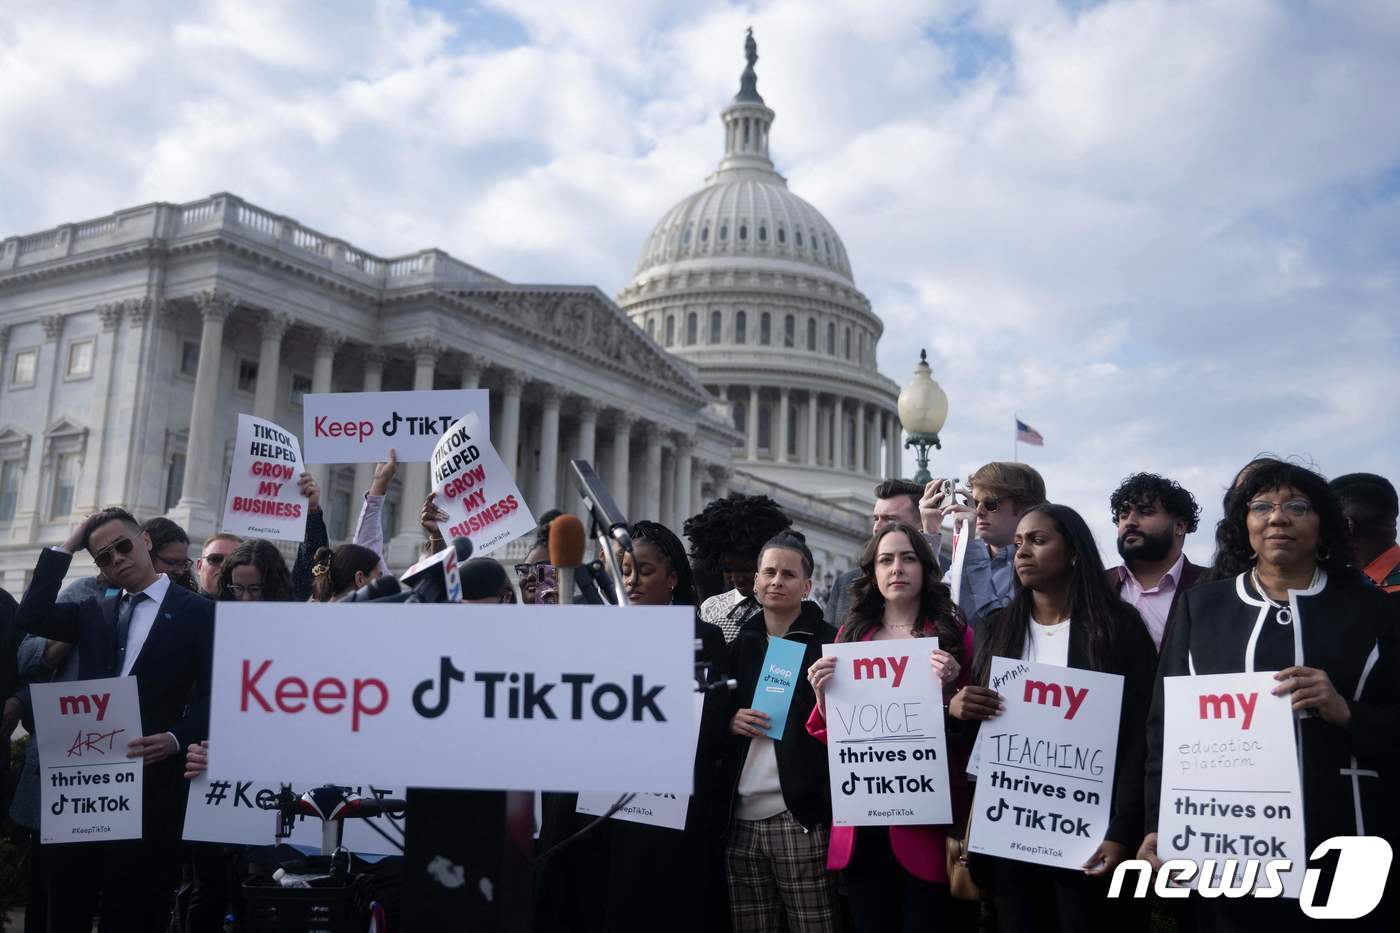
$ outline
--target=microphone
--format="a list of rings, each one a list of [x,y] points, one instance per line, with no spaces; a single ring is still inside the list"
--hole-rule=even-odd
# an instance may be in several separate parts
[[[586,544],[586,538],[582,522],[578,517],[567,513],[559,516],[550,523],[548,548],[550,564],[555,567],[558,575],[560,605],[570,605],[574,603],[576,570],[583,562]]]
[[[632,543],[626,518],[617,506],[606,486],[588,461],[575,459],[570,461],[577,483],[595,521],[628,552],[632,553]]]
[[[462,590],[458,570],[459,564],[470,558],[474,549],[471,541],[463,537],[456,537],[449,546],[410,567],[399,579],[402,584],[413,588],[417,601],[427,603],[453,603],[461,601]]]
[[[341,602],[370,602],[388,598],[392,598],[400,594],[402,589],[400,582],[397,578],[386,574],[366,584],[341,600]]]

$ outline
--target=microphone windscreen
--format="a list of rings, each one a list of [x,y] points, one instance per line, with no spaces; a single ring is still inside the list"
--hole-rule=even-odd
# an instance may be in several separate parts
[[[550,564],[556,567],[576,567],[582,564],[585,552],[586,538],[582,522],[576,515],[564,514],[554,519],[549,526],[549,535],[548,548]]]
[[[474,548],[470,539],[463,537],[457,537],[452,540],[452,545],[456,553],[456,558],[459,565],[465,562],[471,558]]]

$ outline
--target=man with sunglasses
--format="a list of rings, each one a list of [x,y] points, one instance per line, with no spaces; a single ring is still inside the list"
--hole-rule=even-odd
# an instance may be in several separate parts
[[[219,582],[221,569],[224,561],[241,543],[239,536],[221,532],[213,535],[205,540],[200,556],[195,562],[195,574],[201,593],[211,599],[217,600],[219,593]]]
[[[128,756],[145,760],[142,839],[52,846],[45,850],[49,930],[87,932],[100,903],[102,929],[163,932],[169,925],[172,892],[178,880],[178,854],[183,803],[182,758],[188,744],[207,738],[214,610],[212,602],[172,582],[153,568],[150,537],[126,510],[109,507],[82,521],[60,548],[44,548],[15,618],[20,630],[78,646],[78,679],[136,676],[144,734],[128,743]],[[56,597],[76,551],[86,549],[105,578],[121,590],[114,596],[61,604]]]
[[[976,535],[969,545],[963,566],[960,605],[969,625],[975,628],[977,621],[1010,602],[1014,578],[1014,536],[1019,519],[1026,509],[1047,501],[1044,480],[1036,470],[1025,464],[1013,462],[992,462],[982,466],[969,477],[968,489],[945,493],[945,479],[935,479],[926,486],[919,508],[924,528],[939,528],[945,516],[974,521]]]

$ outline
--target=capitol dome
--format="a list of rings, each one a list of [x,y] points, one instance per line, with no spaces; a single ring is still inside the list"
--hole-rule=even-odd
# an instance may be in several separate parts
[[[745,441],[735,451],[736,468],[797,491],[865,510],[875,481],[898,475],[900,432],[895,405],[898,386],[878,373],[875,351],[884,326],[855,284],[846,248],[832,224],[810,203],[791,192],[769,156],[770,130],[776,116],[757,92],[757,46],[750,33],[745,44],[747,62],[737,95],[723,111],[724,156],[703,187],[666,211],[645,241],[633,275],[616,300],[626,313],[660,345],[694,367],[701,381],[727,409]]]

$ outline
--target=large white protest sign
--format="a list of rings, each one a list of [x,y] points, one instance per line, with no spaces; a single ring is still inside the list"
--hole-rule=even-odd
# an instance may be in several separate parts
[[[428,462],[439,439],[450,426],[470,412],[478,414],[484,434],[489,432],[489,393],[482,389],[307,394],[303,397],[305,457],[308,464],[384,462],[392,447],[399,462]]]
[[[1302,800],[1290,698],[1270,694],[1276,683],[1273,672],[1164,677],[1164,730],[1157,852],[1162,859],[1179,858],[1202,864],[1211,859],[1218,867],[1229,858],[1241,866],[1234,883],[1243,885],[1252,861],[1255,884],[1268,884],[1261,863],[1282,859],[1292,860],[1290,870],[1280,873],[1285,897],[1298,897],[1307,861]]]
[[[836,669],[826,688],[827,744],[834,826],[944,824],[952,822],[941,684],[929,665],[929,653],[937,647],[937,639],[922,638],[913,640],[869,641],[824,645],[823,655],[837,657]]]
[[[32,684],[31,688],[40,771],[41,793],[41,842],[45,844],[137,839],[142,837],[143,762],[127,758],[128,742],[143,736],[136,677],[118,677],[105,679]]]
[[[639,792],[612,815],[612,819],[674,829],[684,829],[690,804],[690,796],[672,793],[649,793]],[[576,812],[588,815],[600,816],[608,812],[623,795],[602,793],[579,794],[576,804]],[[694,721],[695,738],[698,743],[700,723],[703,713],[705,693],[695,692],[692,696],[692,710]],[[696,743],[692,742],[690,762],[693,771]]]
[[[275,800],[281,787],[281,782],[211,779],[206,772],[190,782],[184,825],[183,838],[187,841],[203,841],[239,845],[274,845],[277,815]],[[342,843],[351,852],[370,855],[396,855],[401,851],[367,824],[372,823],[391,839],[402,842],[402,818],[395,824],[386,815],[366,819],[352,818],[344,820]],[[322,842],[321,823],[309,815],[299,814],[289,837],[283,841],[291,844],[319,848]],[[361,785],[341,785],[345,791],[367,798],[404,798],[404,788]],[[315,783],[297,787],[298,792],[320,785]]]
[[[607,606],[526,606],[419,604],[292,604],[221,602],[217,606],[209,756],[211,777],[222,780],[324,781],[327,775],[353,775],[360,781],[399,786],[477,789],[540,789],[619,792],[644,787],[656,792],[692,792],[693,610],[686,607],[634,607],[623,613]]]
[[[993,657],[988,685],[1004,697],[1005,712],[981,724],[979,741],[980,757],[976,799],[969,836],[969,851],[1071,869],[1081,869],[1106,836],[1113,792],[1123,681],[1120,675]]]
[[[472,541],[474,555],[480,557],[535,529],[536,524],[515,481],[492,445],[481,419],[473,412],[451,425],[438,442],[431,459],[431,479],[438,503],[450,516],[443,525],[445,538],[465,537]]]
[[[298,484],[303,465],[298,441],[294,435],[273,423],[247,414],[240,414],[221,530],[236,535],[301,542],[305,537],[307,499],[300,493]]]

